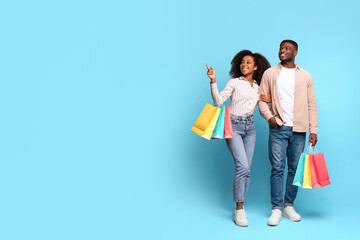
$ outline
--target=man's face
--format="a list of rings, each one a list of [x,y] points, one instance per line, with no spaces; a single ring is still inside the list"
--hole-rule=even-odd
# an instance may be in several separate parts
[[[285,42],[280,45],[279,54],[279,58],[281,61],[282,62],[288,62],[293,60],[297,54],[297,51],[295,47],[292,43],[288,42]]]

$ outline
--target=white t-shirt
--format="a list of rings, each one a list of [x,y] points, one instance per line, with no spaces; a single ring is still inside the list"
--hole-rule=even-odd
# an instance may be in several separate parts
[[[277,81],[278,88],[282,107],[284,115],[284,125],[287,126],[293,126],[293,120],[294,98],[294,88],[295,80],[294,76],[295,70],[297,68],[289,69],[282,66],[282,70],[279,75]]]

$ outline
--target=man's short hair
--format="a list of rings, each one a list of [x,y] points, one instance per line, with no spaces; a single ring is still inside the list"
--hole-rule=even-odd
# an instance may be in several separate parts
[[[284,40],[280,43],[280,47],[283,43],[288,42],[294,45],[297,51],[298,49],[298,45],[295,41],[287,39],[285,40]]]

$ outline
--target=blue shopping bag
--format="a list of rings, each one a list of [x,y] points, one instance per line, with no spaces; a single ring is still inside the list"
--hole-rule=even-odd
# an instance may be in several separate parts
[[[220,114],[216,123],[216,125],[212,134],[212,138],[223,139],[224,133],[225,115],[225,106],[221,106],[220,108],[221,110]]]
[[[293,186],[294,185],[301,187],[303,186],[304,168],[305,163],[305,159],[306,155],[309,155],[306,153],[302,153],[299,159],[299,160],[297,168],[293,182]]]

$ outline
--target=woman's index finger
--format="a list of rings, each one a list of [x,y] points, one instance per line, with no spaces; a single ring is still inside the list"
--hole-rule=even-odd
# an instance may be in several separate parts
[[[205,63],[208,70],[210,70],[209,65],[208,67],[207,63]]]

